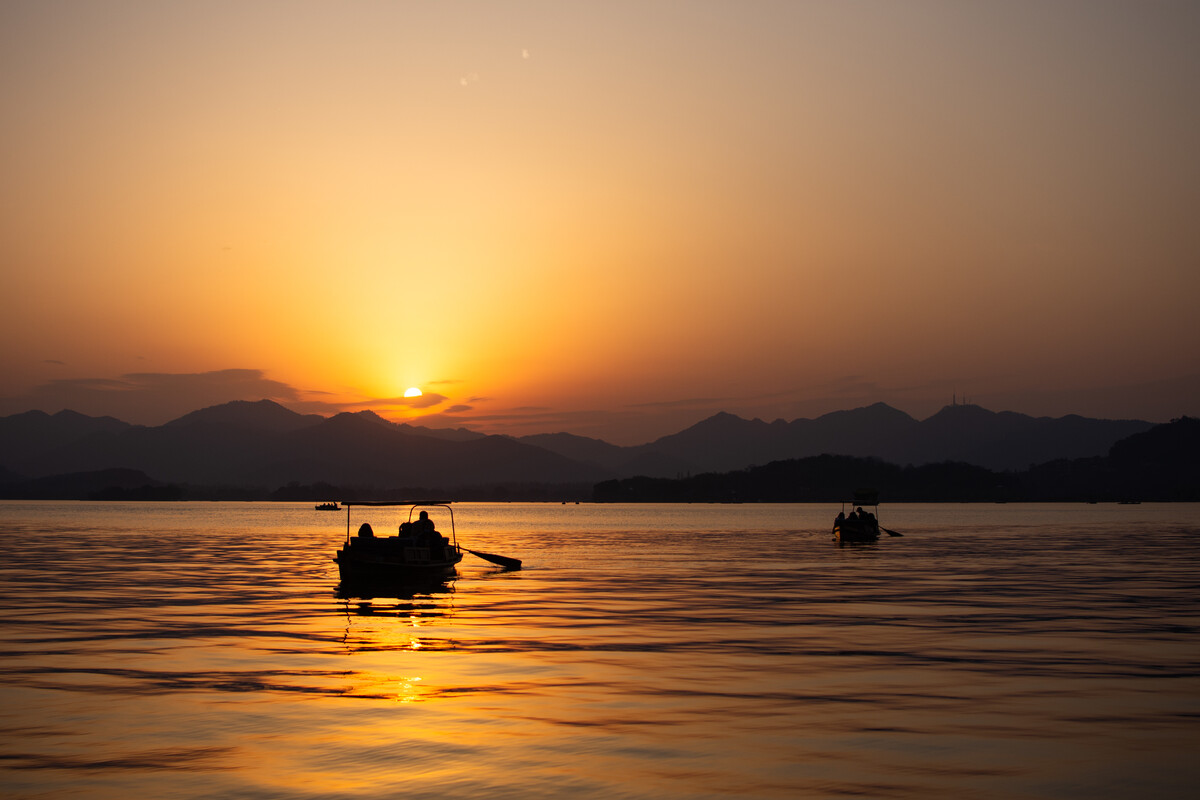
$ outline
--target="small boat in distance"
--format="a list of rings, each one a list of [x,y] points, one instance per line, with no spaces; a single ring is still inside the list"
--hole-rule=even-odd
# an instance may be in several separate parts
[[[324,511],[333,511],[340,510],[339,504],[335,502],[325,502],[327,503],[322,503],[315,506],[315,510]]]
[[[873,490],[856,490],[850,503],[853,508],[847,516],[846,509],[847,503],[843,502],[841,511],[834,522],[832,531],[833,539],[841,543],[852,542],[873,542],[878,540],[880,533],[877,515],[878,507],[878,493]],[[863,509],[864,505],[875,509],[874,513]]]
[[[347,530],[345,546],[338,550],[335,559],[343,582],[380,581],[401,581],[449,575],[463,558],[463,551],[457,542],[453,512],[448,501],[400,502],[342,502],[347,512]],[[351,536],[351,508],[355,506],[409,506],[408,519],[399,525],[397,536],[377,536],[369,522],[365,522],[358,528],[357,535]],[[445,510],[449,515],[451,537],[447,537],[437,530],[427,511],[432,508]]]

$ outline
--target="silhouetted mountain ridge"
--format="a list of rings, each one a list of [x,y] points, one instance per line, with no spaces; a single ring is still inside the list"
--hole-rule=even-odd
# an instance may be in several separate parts
[[[108,417],[94,418],[66,411],[52,416],[33,411],[0,419],[0,467],[26,479],[120,468],[141,471],[159,481],[193,485],[274,487],[295,483],[387,487],[410,486],[438,487],[527,483],[588,483],[627,476],[674,477],[743,469],[750,466],[829,453],[917,465],[953,460],[995,470],[1025,469],[1029,464],[1102,455],[1119,439],[1151,429],[1147,422],[1095,420],[1072,416],[1053,420],[954,404],[921,422],[883,403],[807,419],[766,421],[720,412],[681,431],[643,445],[624,447],[564,432],[521,437],[490,436],[465,429],[434,429],[389,422],[370,410],[324,417],[297,413],[269,400],[241,401],[200,409],[158,427],[134,426]]]
[[[1200,421],[1183,418],[1131,436],[1114,444],[1108,455],[1056,460],[1018,471],[997,472],[980,466],[951,461],[901,466],[878,459],[829,454],[770,462],[763,466],[722,473],[707,473],[680,479],[637,477],[602,482],[595,487],[593,499],[602,502],[836,502],[848,500],[855,487],[873,486],[885,502],[1137,501],[1200,501],[1200,461],[1194,457],[1200,445]]]
[[[264,399],[257,401],[235,401],[194,411],[165,424],[163,428],[176,428],[199,425],[204,425],[216,428],[224,427],[263,432],[284,432],[312,426],[325,420],[319,415],[300,415],[271,400]]]

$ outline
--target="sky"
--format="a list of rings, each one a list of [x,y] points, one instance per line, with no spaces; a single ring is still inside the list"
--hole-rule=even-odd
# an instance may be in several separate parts
[[[0,5],[0,414],[68,409],[153,425],[226,400],[270,398],[305,414],[369,409],[395,421],[518,435],[559,430],[634,445],[680,430],[718,411],[788,421],[882,401],[922,419],[954,400],[1041,416],[1073,414],[1158,421],[1200,413],[1200,147],[1200,5],[1193,2],[894,2],[632,2],[418,2],[7,0]]]

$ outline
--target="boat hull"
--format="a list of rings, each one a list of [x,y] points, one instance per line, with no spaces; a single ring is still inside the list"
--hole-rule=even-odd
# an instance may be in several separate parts
[[[340,576],[343,581],[371,582],[416,580],[451,575],[463,557],[462,551],[455,545],[447,544],[428,546],[417,546],[399,537],[377,538],[352,537],[347,546],[338,550],[334,560],[338,564]]]
[[[846,519],[835,521],[833,529],[833,538],[840,542],[873,542],[879,540],[880,530],[877,523],[867,520],[856,520]]]

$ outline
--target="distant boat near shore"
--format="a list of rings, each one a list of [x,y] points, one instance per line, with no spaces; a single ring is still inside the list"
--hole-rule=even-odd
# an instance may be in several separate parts
[[[852,509],[848,516],[846,512],[846,503],[842,503],[842,510],[834,521],[832,532],[833,538],[840,543],[851,542],[873,542],[879,539],[880,530],[876,513],[865,511],[861,506],[869,506],[878,511],[878,494],[872,490],[857,490],[850,504]]]
[[[901,537],[903,534],[880,526],[878,520],[878,492],[873,489],[861,489],[855,491],[849,504],[852,508],[850,515],[845,514],[847,503],[842,503],[842,509],[835,520],[832,531],[833,539],[839,543],[866,543],[878,541],[881,531],[895,537]],[[863,506],[870,506],[874,512],[864,510]]]
[[[325,502],[327,503],[322,503],[315,506],[315,510],[322,511],[336,511],[341,509],[337,502]]]

